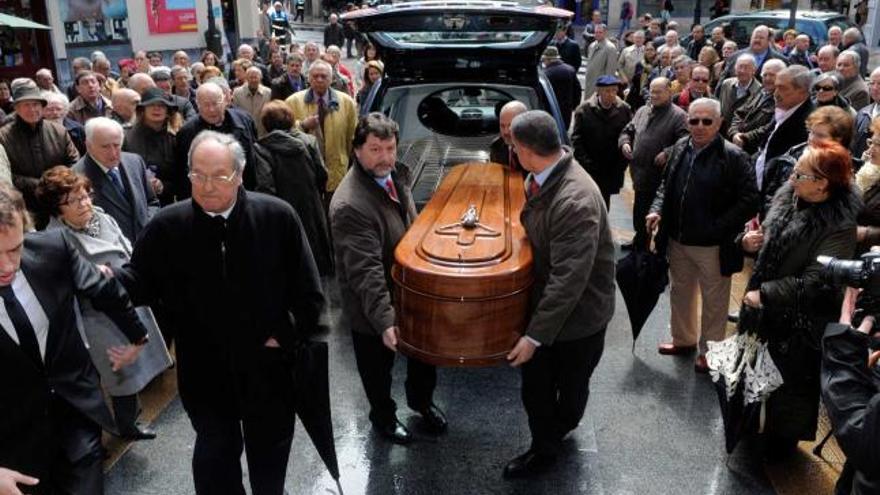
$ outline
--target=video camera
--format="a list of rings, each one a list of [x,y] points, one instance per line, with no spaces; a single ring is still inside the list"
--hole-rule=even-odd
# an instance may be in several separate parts
[[[822,278],[825,283],[837,287],[845,286],[863,289],[856,302],[856,310],[853,316],[853,326],[859,326],[865,316],[871,315],[875,317],[875,332],[880,323],[880,252],[869,252],[864,254],[857,260],[843,260],[828,256],[818,256],[817,260],[823,267]],[[880,349],[880,339],[875,335],[871,342],[871,348],[875,350]]]

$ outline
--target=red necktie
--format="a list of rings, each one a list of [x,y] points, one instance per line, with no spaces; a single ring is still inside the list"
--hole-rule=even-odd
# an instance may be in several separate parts
[[[528,190],[529,194],[529,198],[533,197],[538,194],[539,190],[540,190],[540,186],[533,175],[530,175]]]
[[[389,176],[385,183],[385,188],[389,196],[393,201],[398,202],[399,201],[396,189],[392,179]]]

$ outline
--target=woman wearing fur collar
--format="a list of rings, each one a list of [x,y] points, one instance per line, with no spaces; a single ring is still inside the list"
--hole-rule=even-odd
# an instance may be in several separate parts
[[[818,140],[809,144],[798,160],[787,183],[783,184],[775,196],[766,218],[758,230],[747,232],[741,240],[745,252],[757,253],[757,259],[743,303],[763,310],[758,333],[768,344],[772,358],[783,376],[784,384],[771,395],[766,404],[766,417],[762,429],[768,458],[778,459],[794,452],[799,440],[814,440],[818,415],[820,358],[821,354],[820,339],[826,323],[836,320],[841,298],[841,291],[824,288],[817,256],[824,255],[847,259],[854,255],[856,240],[856,217],[862,205],[858,192],[852,185],[852,162],[849,152],[836,141]]]

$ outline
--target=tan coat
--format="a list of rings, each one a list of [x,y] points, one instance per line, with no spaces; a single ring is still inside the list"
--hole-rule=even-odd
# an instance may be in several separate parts
[[[328,173],[327,191],[334,191],[348,170],[349,160],[354,133],[357,122],[358,110],[357,105],[351,97],[344,93],[330,89],[331,98],[330,107],[325,118],[323,128],[311,132],[318,139]],[[285,101],[294,113],[297,127],[305,118],[318,114],[318,105],[314,98],[312,90],[308,89],[293,94]]]
[[[263,136],[267,133],[260,119],[262,109],[265,104],[271,100],[271,89],[261,84],[257,88],[256,92],[252,92],[246,84],[236,88],[233,92],[232,102],[237,107],[249,114],[255,122],[258,138]]]

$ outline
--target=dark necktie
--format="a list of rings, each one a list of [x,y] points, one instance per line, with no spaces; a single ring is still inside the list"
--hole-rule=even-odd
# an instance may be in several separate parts
[[[43,369],[43,361],[40,352],[38,343],[34,329],[23,307],[15,295],[11,286],[0,287],[0,297],[2,297],[8,315],[13,325],[18,336],[19,345],[23,351],[39,369]]]
[[[535,178],[534,175],[530,175],[529,180],[528,193],[530,198],[538,194],[540,187]]]
[[[322,131],[324,127],[324,122],[326,115],[326,104],[323,96],[318,98],[318,115],[319,125]]]
[[[117,167],[110,168],[107,175],[111,182],[120,194],[125,198],[125,189],[123,184],[121,178],[120,172],[117,165]]]
[[[390,198],[394,201],[399,203],[399,200],[395,186],[392,179],[389,177],[385,182],[385,188]]]

